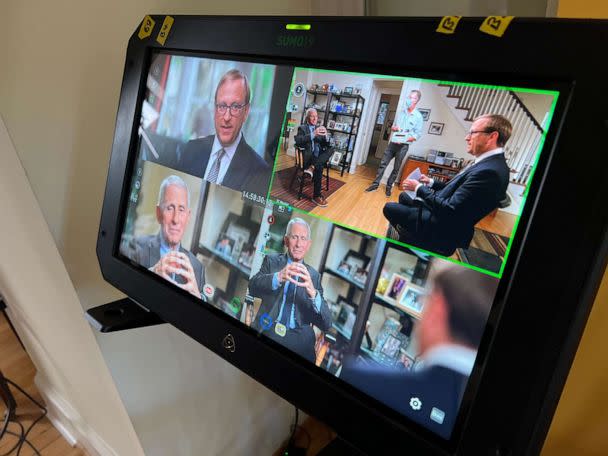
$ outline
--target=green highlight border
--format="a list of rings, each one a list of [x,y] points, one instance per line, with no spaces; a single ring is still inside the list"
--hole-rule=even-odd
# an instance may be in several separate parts
[[[534,155],[534,161],[531,166],[527,185],[521,201],[519,213],[515,217],[515,221],[498,273],[466,263],[408,244],[353,226],[292,206],[285,202],[271,198],[271,193],[277,166],[281,145],[281,140],[277,146],[271,179],[266,199],[267,203],[288,207],[293,211],[311,216],[329,223],[376,238],[381,239],[399,246],[415,250],[443,260],[496,278],[501,279],[511,251],[514,238],[516,234],[527,199],[531,184],[535,175],[542,150],[545,144],[549,128],[546,128],[542,135]],[[447,80],[406,77],[326,69],[319,69],[303,67],[294,67],[291,85],[284,116],[280,138],[283,138],[286,126],[288,107],[291,100],[291,93],[295,84],[297,71],[306,71],[322,73],[356,75],[377,79],[417,80],[427,83],[445,84],[494,90],[505,90],[518,92],[553,96],[553,101],[548,114],[546,124],[551,127],[560,92],[555,90],[525,88],[510,86],[460,82]]]
[[[451,263],[460,265],[491,276],[493,277],[500,278],[499,272],[497,273],[483,269],[473,265],[464,263],[438,254],[434,252],[430,251],[383,236],[364,230],[360,228],[330,219],[330,218],[317,214],[292,206],[285,202],[271,198],[267,200],[271,204],[290,208],[292,211],[307,215],[338,226],[379,239],[419,252],[447,261]]]

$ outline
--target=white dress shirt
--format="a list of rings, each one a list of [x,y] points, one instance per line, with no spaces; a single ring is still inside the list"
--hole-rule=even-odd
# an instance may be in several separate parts
[[[475,350],[459,345],[451,344],[443,344],[432,348],[425,353],[420,368],[428,368],[434,366],[440,366],[457,372],[466,376],[470,376],[474,365],[477,354]]]
[[[242,138],[242,132],[240,132],[237,138],[233,143],[228,146],[222,146],[216,134],[215,136],[210,155],[204,176],[205,180],[207,180],[210,172],[216,161],[221,149],[224,149],[224,154],[220,162],[220,167],[216,183],[218,184],[222,184],[224,177],[235,154],[237,148]]]

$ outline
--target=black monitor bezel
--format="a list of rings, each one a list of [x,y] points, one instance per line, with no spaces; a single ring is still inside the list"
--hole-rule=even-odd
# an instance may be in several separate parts
[[[607,173],[598,166],[584,174],[580,169],[572,171],[563,151],[588,146],[602,143],[602,112],[582,99],[600,85],[607,72],[590,65],[590,50],[581,50],[575,44],[607,38],[606,21],[580,21],[515,20],[501,39],[479,32],[480,19],[462,19],[454,36],[435,33],[439,19],[282,18],[176,17],[164,47],[155,40],[158,28],[166,16],[152,16],[157,25],[150,37],[141,40],[135,32],[129,43],[99,234],[97,252],[104,278],[128,295],[297,406],[328,423],[345,438],[370,451],[369,442],[375,439],[375,449],[404,448],[419,454],[473,454],[493,448],[530,450],[541,445],[604,267],[608,243],[606,235],[606,216],[593,205],[606,199],[606,189],[599,184]],[[481,353],[485,365],[476,367],[469,390],[477,383],[476,396],[456,438],[445,444],[430,432],[412,425],[417,434],[399,423],[399,416],[384,407],[382,415],[348,385],[337,386],[330,376],[300,362],[290,353],[212,308],[205,311],[186,294],[175,291],[159,280],[119,259],[116,253],[124,195],[130,183],[129,174],[139,114],[138,102],[144,89],[149,57],[152,50],[186,53],[193,52],[275,62],[308,62],[298,66],[339,66],[339,61],[389,74],[425,75],[439,73],[469,82],[511,81],[537,83],[545,78],[560,82],[543,86],[560,87],[568,96],[560,96],[558,110],[569,105],[566,115],[553,121],[541,159],[549,163],[545,177],[536,175],[531,188],[540,190],[535,201],[529,200],[523,212],[534,215],[527,227],[521,226],[517,244],[524,245],[518,257],[511,258],[504,277],[514,272],[511,280],[500,285],[505,299],[502,315],[494,311],[481,347],[487,350],[491,341],[491,357]],[[572,217],[587,213],[586,236],[568,259],[544,248],[545,243],[560,242],[559,236],[545,232],[560,199],[577,203],[570,218],[563,219],[561,226],[574,230],[578,227]],[[514,370],[505,374],[499,364],[513,354],[512,334],[520,334],[515,347],[535,346],[538,356],[550,348],[548,358],[529,357],[519,370],[533,386],[526,389]],[[388,57],[389,50],[376,47],[378,43],[365,38],[381,31],[384,40],[397,39],[407,31],[408,41],[404,46],[409,59],[406,65],[378,65]],[[309,23],[312,27],[307,36],[313,36],[311,47],[287,49],[276,46],[276,36],[305,33],[284,30],[287,23]],[[541,301],[545,295],[563,299],[548,334],[535,334],[534,324],[546,323],[549,304]],[[354,26],[362,29],[352,48],[344,49],[330,43],[329,38]],[[569,280],[559,284],[564,287],[559,294],[552,287],[555,282],[535,283],[531,276],[553,277],[550,271],[570,271]],[[524,310],[524,299],[542,302],[527,313],[526,323],[517,320],[518,311]],[[229,331],[237,341],[237,351],[227,352],[220,343]],[[521,56],[518,51],[541,36],[535,55]],[[488,68],[485,61],[472,61],[475,55],[501,55],[501,59]],[[575,183],[574,190],[565,198],[558,182],[566,177]],[[515,404],[516,390],[523,398],[533,393],[524,412]],[[429,63],[427,56],[439,51],[446,57],[442,61]],[[582,139],[571,132],[583,127],[591,132]],[[280,380],[267,367],[282,371]],[[490,402],[503,406],[499,415]],[[347,419],[358,414],[362,417],[357,423]],[[225,30],[239,30],[227,38]],[[574,264],[587,266],[573,271]]]

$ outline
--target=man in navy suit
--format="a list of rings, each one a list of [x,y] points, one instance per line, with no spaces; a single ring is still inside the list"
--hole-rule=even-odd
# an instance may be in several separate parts
[[[498,279],[460,266],[450,266],[435,275],[430,293],[426,298],[423,314],[415,329],[422,365],[414,371],[383,368],[345,362],[340,375],[342,379],[443,437],[449,439],[457,417],[463,395],[476,358],[478,349],[498,284]]]
[[[160,228],[158,234],[139,236],[126,242],[121,247],[121,252],[134,261],[195,296],[202,299],[201,291],[205,282],[205,272],[204,267],[194,254],[182,246],[182,239],[187,228],[191,215],[189,190],[185,182],[178,176],[170,175],[161,182],[156,210],[156,217]]]
[[[488,114],[476,118],[465,138],[468,153],[475,157],[473,163],[464,169],[447,183],[440,182],[423,175],[417,180],[405,179],[401,189],[415,192],[416,200],[412,200],[405,192],[400,195],[398,203],[387,203],[383,211],[385,216],[400,234],[401,241],[448,256],[452,254],[458,247],[468,247],[474,232],[474,226],[484,217],[498,207],[500,201],[504,198],[509,181],[509,170],[504,157],[503,147],[511,135],[512,127],[508,119],[500,115]]]
[[[327,132],[326,127],[322,125],[317,127],[318,113],[315,108],[307,108],[305,118],[305,123],[299,126],[296,134],[294,138],[296,146],[303,150],[303,165],[307,173],[312,173],[313,189],[313,196],[312,200],[317,206],[324,207],[328,205],[326,197],[321,193],[323,172],[325,166],[331,155],[331,149]],[[311,166],[314,170],[310,171]]]
[[[237,69],[232,69],[223,75],[216,88],[214,116],[215,134],[190,141],[182,149],[176,168],[192,175],[201,177],[210,182],[228,187],[238,191],[246,191],[266,196],[268,190],[271,170],[267,162],[247,144],[241,130],[249,114],[251,94],[247,76]]]
[[[265,331],[269,337],[314,363],[315,359],[315,335],[312,324],[325,332],[331,327],[332,319],[330,310],[324,298],[320,273],[303,260],[312,243],[310,227],[306,221],[300,218],[293,218],[288,224],[284,238],[284,242],[287,252],[283,254],[272,254],[265,256],[259,271],[249,280],[249,292],[252,296],[261,298],[262,302],[253,325],[255,329]]]

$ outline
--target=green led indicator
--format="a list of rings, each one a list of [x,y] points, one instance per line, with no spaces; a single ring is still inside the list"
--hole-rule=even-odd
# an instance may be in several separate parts
[[[311,25],[309,24],[286,24],[286,29],[289,30],[305,30],[307,31],[311,29]]]

